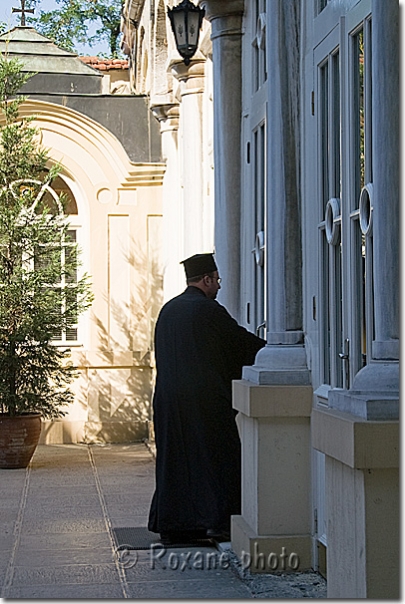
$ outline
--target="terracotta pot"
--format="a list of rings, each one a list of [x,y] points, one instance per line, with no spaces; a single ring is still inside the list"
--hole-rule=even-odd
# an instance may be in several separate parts
[[[0,414],[0,469],[6,469],[27,468],[38,444],[41,430],[41,414],[37,413],[23,415],[11,416]]]

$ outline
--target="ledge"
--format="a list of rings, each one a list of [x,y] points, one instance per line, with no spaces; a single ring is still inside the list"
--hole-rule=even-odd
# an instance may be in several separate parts
[[[245,380],[237,380],[233,382],[233,407],[245,415],[249,417],[287,418],[291,417],[310,417],[312,408],[313,390],[311,386],[303,385],[257,385]]]
[[[312,413],[311,427],[312,435],[312,446],[317,450],[331,457],[352,468],[360,469],[397,468],[399,464],[399,421],[369,421],[350,414],[330,409],[314,409]]]
[[[89,368],[95,369],[114,368],[129,368],[136,367],[149,368],[153,367],[152,354],[148,351],[108,351],[78,350],[72,349],[72,363],[80,369]]]

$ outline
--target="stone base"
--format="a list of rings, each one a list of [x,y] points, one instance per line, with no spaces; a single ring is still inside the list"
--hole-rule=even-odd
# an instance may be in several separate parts
[[[76,444],[84,442],[85,426],[85,421],[53,420],[55,421],[47,420],[43,420],[42,425],[42,429],[39,444]]]
[[[399,537],[400,533],[399,516],[399,427],[396,421],[370,421],[333,409],[313,410],[312,419],[312,430],[313,446],[326,455],[326,503],[328,530],[327,564],[328,572],[328,598],[377,598],[381,599],[399,598]]]
[[[122,420],[124,421],[99,422],[71,421],[63,420],[45,421],[44,420],[40,440],[40,444],[71,444],[84,443],[88,444],[105,443],[115,443],[138,442],[148,437],[148,422]]]
[[[87,422],[85,426],[85,442],[89,444],[96,443],[115,443],[136,442],[148,437],[148,421],[139,421],[121,420],[123,421],[99,422]]]
[[[239,558],[243,568],[255,573],[288,572],[300,572],[310,570],[312,566],[312,541],[310,535],[257,535],[241,516],[233,516],[231,528],[232,547]]]
[[[245,380],[233,381],[233,407],[239,411],[239,423],[242,445],[242,515],[233,517],[232,532],[232,544],[242,563],[253,572],[275,572],[305,570],[312,568],[311,514],[310,427],[313,391],[310,385],[258,385]]]

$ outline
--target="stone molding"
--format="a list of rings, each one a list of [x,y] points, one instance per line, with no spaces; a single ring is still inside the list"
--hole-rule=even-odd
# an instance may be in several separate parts
[[[206,10],[205,18],[211,22],[211,40],[222,36],[241,35],[242,19],[244,11],[244,0],[200,0],[198,4]]]
[[[306,348],[302,345],[290,345],[284,344],[272,345],[268,344],[257,353],[255,363],[252,367],[247,366],[243,368],[242,377],[247,380],[256,384],[265,385],[311,385],[311,376],[307,366]]]
[[[179,127],[180,112],[178,103],[166,103],[161,105],[157,104],[151,106],[151,110],[155,118],[159,121],[160,125],[160,129],[162,134],[169,131],[177,131]]]
[[[183,62],[171,64],[171,74],[181,83],[180,92],[180,97],[183,97],[189,94],[203,94],[205,87],[205,60],[201,60],[191,61],[187,67]]]
[[[296,386],[288,385],[276,385],[272,386],[264,385],[252,385],[251,381],[243,380],[238,380],[233,382],[233,394],[234,408],[249,417],[262,418],[285,418],[310,417],[312,408],[313,390],[311,386],[300,385]],[[271,388],[271,401],[269,398],[269,388]]]
[[[277,569],[272,569],[268,564],[269,556],[281,558],[280,554],[284,551],[288,558],[291,554],[295,555],[299,565],[297,571],[302,572],[313,568],[312,557],[312,546],[310,534],[296,535],[257,535],[242,516],[234,514],[231,519],[232,548],[244,564],[248,558],[251,562],[249,569],[251,573],[271,572],[284,570],[281,564]],[[285,570],[292,570],[288,566]]]
[[[314,409],[312,413],[311,427],[313,448],[332,458],[337,460],[351,468],[360,469],[398,468],[399,464],[399,421],[369,421],[337,410],[325,409]]]

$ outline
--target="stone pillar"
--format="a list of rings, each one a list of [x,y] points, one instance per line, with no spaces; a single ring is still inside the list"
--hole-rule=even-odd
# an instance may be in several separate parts
[[[194,60],[187,66],[182,62],[172,63],[171,68],[172,73],[180,83],[180,127],[183,194],[183,222],[184,256],[181,260],[194,254],[214,251],[212,237],[207,235],[210,231],[206,226],[207,214],[204,210],[207,199],[204,191],[203,114],[203,97],[205,81],[205,60]]]
[[[255,385],[245,379],[233,383],[233,394],[234,408],[239,411],[242,448],[242,512],[240,516],[233,516],[231,533],[233,549],[243,562],[250,561],[250,572],[267,572],[287,570],[303,571],[312,568],[311,515],[311,471],[310,420],[313,390],[311,386],[299,385]]]
[[[300,163],[300,129],[299,118],[300,74],[299,69],[300,3],[295,0],[274,0],[267,17],[268,79],[268,122],[269,126],[268,153],[267,238],[266,242],[267,264],[267,346],[258,353],[254,367],[245,369],[244,378],[258,384],[284,383],[309,384],[309,377],[303,340],[302,313],[302,265],[299,161]]]
[[[371,421],[333,409],[325,411],[318,409],[313,411],[311,429],[314,448],[326,454],[326,506],[328,530],[327,563],[327,585],[328,599],[347,598],[351,600],[359,598],[387,599],[399,598],[399,570],[400,548],[399,503],[399,422],[383,421]]]
[[[399,432],[398,428],[399,400],[399,234],[398,224],[399,214],[399,4],[382,0],[372,0],[372,53],[373,177],[373,226],[375,337],[372,348],[372,360],[355,376],[351,390],[332,390],[329,395],[329,409],[314,411],[312,423],[313,446],[326,455],[326,494],[329,532],[327,554],[328,578],[328,598],[399,598],[399,475],[398,468]]]
[[[180,263],[184,258],[182,220],[183,222],[182,201],[182,192],[180,180],[178,140],[179,118],[179,105],[175,103],[167,103],[160,104],[154,103],[151,107],[153,114],[160,124],[163,160],[167,163],[163,183],[162,203],[163,209],[163,296],[165,302],[177,295],[185,288],[184,270]]]
[[[200,0],[199,4],[206,9],[206,17],[211,23],[211,32],[213,60],[214,100],[214,150],[215,172],[215,245],[216,259],[222,279],[218,301],[226,307],[232,316],[238,319],[240,311],[240,266],[241,170],[241,61],[242,16],[244,4],[243,0]]]
[[[242,448],[242,515],[232,517],[232,546],[241,558],[249,554],[252,560],[251,572],[273,571],[271,564],[277,558],[281,563],[283,552],[295,562],[286,569],[279,565],[276,570],[305,570],[312,567],[311,542],[311,477],[310,419],[313,395],[303,341],[302,315],[300,186],[299,177],[300,130],[299,121],[299,93],[300,3],[295,0],[273,0],[266,17],[266,39],[268,72],[267,221],[266,259],[267,273],[267,345],[257,355],[254,366],[244,368],[242,380],[234,382],[233,405],[240,413]],[[255,564],[255,559],[266,559],[267,563]]]
[[[380,360],[399,360],[399,354],[399,220],[399,161],[400,155],[399,132],[399,99],[397,93],[399,89],[399,7],[397,2],[387,2],[383,0],[373,0],[372,8],[373,12],[372,46],[373,66],[372,76],[373,86],[372,114],[373,150],[373,190],[374,194],[373,227],[374,243],[373,247],[375,312],[375,340],[373,344],[373,358]]]

